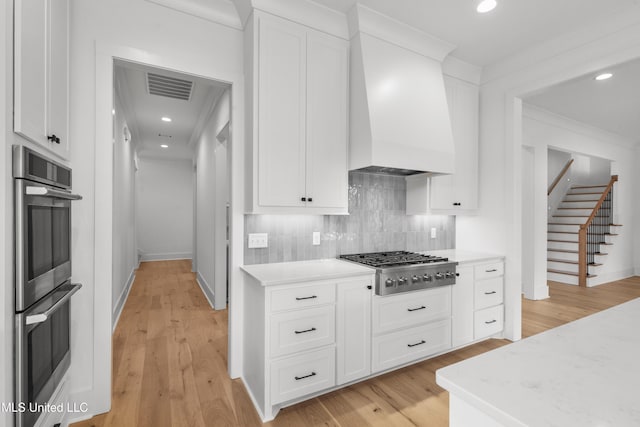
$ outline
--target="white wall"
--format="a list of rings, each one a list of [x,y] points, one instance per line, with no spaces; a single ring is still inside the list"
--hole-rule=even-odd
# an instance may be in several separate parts
[[[192,160],[172,160],[141,157],[139,161],[139,168],[136,179],[136,214],[138,250],[142,261],[154,260],[187,259],[192,258],[193,244],[193,187],[194,189]],[[119,202],[114,198],[116,204]]]
[[[617,232],[621,234],[613,239],[613,245],[607,247],[606,251],[609,255],[603,265],[598,271],[597,284],[628,277],[634,274],[634,242],[635,228],[640,225],[640,221],[634,219],[635,200],[638,194],[636,181],[635,144],[628,139],[555,115],[534,108],[525,108],[523,132],[524,143],[543,150],[552,147],[575,153],[577,172],[587,174],[593,171],[597,174],[608,174],[608,166],[611,160],[612,169],[611,173],[619,175],[619,181],[614,186],[614,222],[625,225]],[[535,230],[535,233],[546,235],[546,225],[541,229]],[[597,180],[600,184],[609,182],[610,176],[604,183],[601,175]],[[589,181],[583,178],[579,182]]]
[[[611,175],[611,169],[609,160],[581,154],[573,154],[574,161],[572,168],[572,177],[575,185],[600,185],[608,183]]]
[[[115,202],[113,208],[113,258],[112,323],[114,327],[134,278],[135,270],[138,266],[137,251],[135,213],[135,167],[134,162],[135,144],[133,140],[125,140],[124,130],[127,126],[124,116],[124,111],[119,101],[119,97],[116,92],[114,103],[114,172],[113,189]]]
[[[113,57],[134,61],[233,83],[234,133],[241,143],[234,158],[234,171],[241,172],[242,148],[244,129],[244,93],[242,81],[242,32],[142,0],[85,0],[71,2],[71,66],[70,87],[72,160],[75,176],[74,189],[85,196],[83,202],[74,205],[75,232],[73,252],[73,276],[85,286],[77,295],[73,307],[72,344],[71,390],[73,402],[88,402],[89,413],[77,417],[86,417],[109,410],[111,395],[111,304],[104,304],[112,298],[112,251],[113,151],[111,145],[111,114],[113,94]],[[244,200],[239,200],[232,224],[240,229],[235,235],[242,236]],[[244,176],[234,176],[235,198],[244,186]],[[243,259],[240,244],[235,246],[233,260]],[[240,282],[241,273],[235,260],[233,275]],[[242,288],[239,284],[236,294],[241,307]],[[238,318],[238,313],[230,311],[230,319]],[[230,365],[239,362],[230,357]]]
[[[549,149],[548,152],[548,166],[547,185],[550,186],[555,179],[562,170],[566,164],[572,157],[570,153]],[[573,167],[573,164],[567,172],[570,173]]]
[[[12,254],[13,249],[12,228],[11,154],[12,128],[12,98],[13,90],[11,53],[12,33],[12,2],[3,2],[0,6],[0,136],[3,140],[0,150],[0,281],[1,285],[0,290],[0,379],[0,402],[11,402],[13,398],[13,326],[14,302],[12,285],[13,281]],[[0,425],[7,426],[11,425],[13,414],[0,412]]]
[[[225,236],[216,235],[215,227],[216,219],[220,219],[217,213],[217,204],[226,200],[221,201],[216,199],[217,189],[226,174],[218,167],[220,162],[227,163],[226,149],[220,142],[217,137],[230,119],[230,91],[226,90],[217,103],[197,143],[195,161],[197,166],[196,175],[196,231],[197,235],[196,242],[197,275],[200,283],[211,302],[215,305],[216,259],[216,239],[225,239]]]

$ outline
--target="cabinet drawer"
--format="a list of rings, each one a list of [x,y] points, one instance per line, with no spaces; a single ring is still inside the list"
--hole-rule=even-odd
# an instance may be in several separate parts
[[[414,326],[431,321],[451,317],[451,285],[422,291],[410,292],[382,297],[374,297],[373,330],[375,334]]]
[[[496,261],[498,262],[489,263],[481,265],[475,266],[475,280],[479,280],[496,277],[503,276],[504,272],[504,262],[500,261]]]
[[[270,327],[271,356],[275,357],[301,351],[308,350],[335,342],[335,306],[324,306],[310,309],[276,314],[271,316]]]
[[[377,372],[397,366],[450,348],[451,346],[451,324],[450,319],[446,319],[417,327],[380,336],[373,339],[373,362],[372,371]]]
[[[503,277],[497,277],[497,278],[482,280],[475,283],[475,309],[478,310],[504,303],[503,302]]]
[[[503,330],[504,318],[504,309],[503,305],[496,306],[474,312],[474,338],[478,339],[490,336]]]
[[[335,302],[335,285],[328,283],[319,283],[312,285],[301,285],[279,290],[272,291],[271,296],[271,311],[273,312],[292,309],[312,307]]]
[[[271,403],[275,404],[287,401],[334,386],[335,382],[335,348],[331,347],[300,355],[282,359],[271,363]]]

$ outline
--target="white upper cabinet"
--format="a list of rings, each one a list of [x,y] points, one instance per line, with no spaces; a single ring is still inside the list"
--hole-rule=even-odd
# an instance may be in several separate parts
[[[452,126],[455,151],[455,171],[453,175],[447,175],[435,176],[431,178],[430,208],[434,210],[452,210],[456,212],[474,210],[478,208],[478,183],[478,143],[479,91],[477,86],[446,75],[444,79]]]
[[[301,206],[305,204],[301,199],[305,194],[306,125],[305,114],[306,74],[306,33],[303,27],[283,20],[277,22],[267,19],[261,19],[259,27],[258,116],[258,193],[260,206]]]
[[[348,42],[293,22],[264,13],[256,12],[251,43],[253,63],[250,93],[258,107],[252,109],[251,134],[253,139],[250,193],[250,213],[347,213],[348,171],[347,158],[348,112]]]
[[[479,89],[476,85],[445,75],[444,80],[452,127],[455,150],[455,172],[450,175],[439,175],[435,176],[419,175],[407,177],[407,214],[425,214],[429,213],[456,214],[474,213],[478,208],[478,164],[479,104]]]
[[[14,91],[14,131],[49,150],[64,159],[68,158],[69,151],[68,126],[68,107],[69,103],[68,88],[68,39],[69,5],[68,0],[15,0]]]

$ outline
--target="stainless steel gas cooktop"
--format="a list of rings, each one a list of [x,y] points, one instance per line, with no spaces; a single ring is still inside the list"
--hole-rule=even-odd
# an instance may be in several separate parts
[[[384,295],[405,292],[455,284],[457,262],[450,261],[446,258],[436,256],[404,251],[392,251],[390,252],[382,252],[340,255],[341,259],[369,266],[376,269],[376,295]]]

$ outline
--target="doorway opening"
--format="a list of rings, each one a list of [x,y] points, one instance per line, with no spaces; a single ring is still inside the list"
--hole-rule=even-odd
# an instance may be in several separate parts
[[[113,142],[113,265],[112,311],[114,328],[132,285],[136,270],[142,262],[178,260],[188,260],[197,282],[212,308],[222,310],[227,309],[229,278],[229,225],[231,154],[231,84],[141,64],[117,59],[114,61]]]

